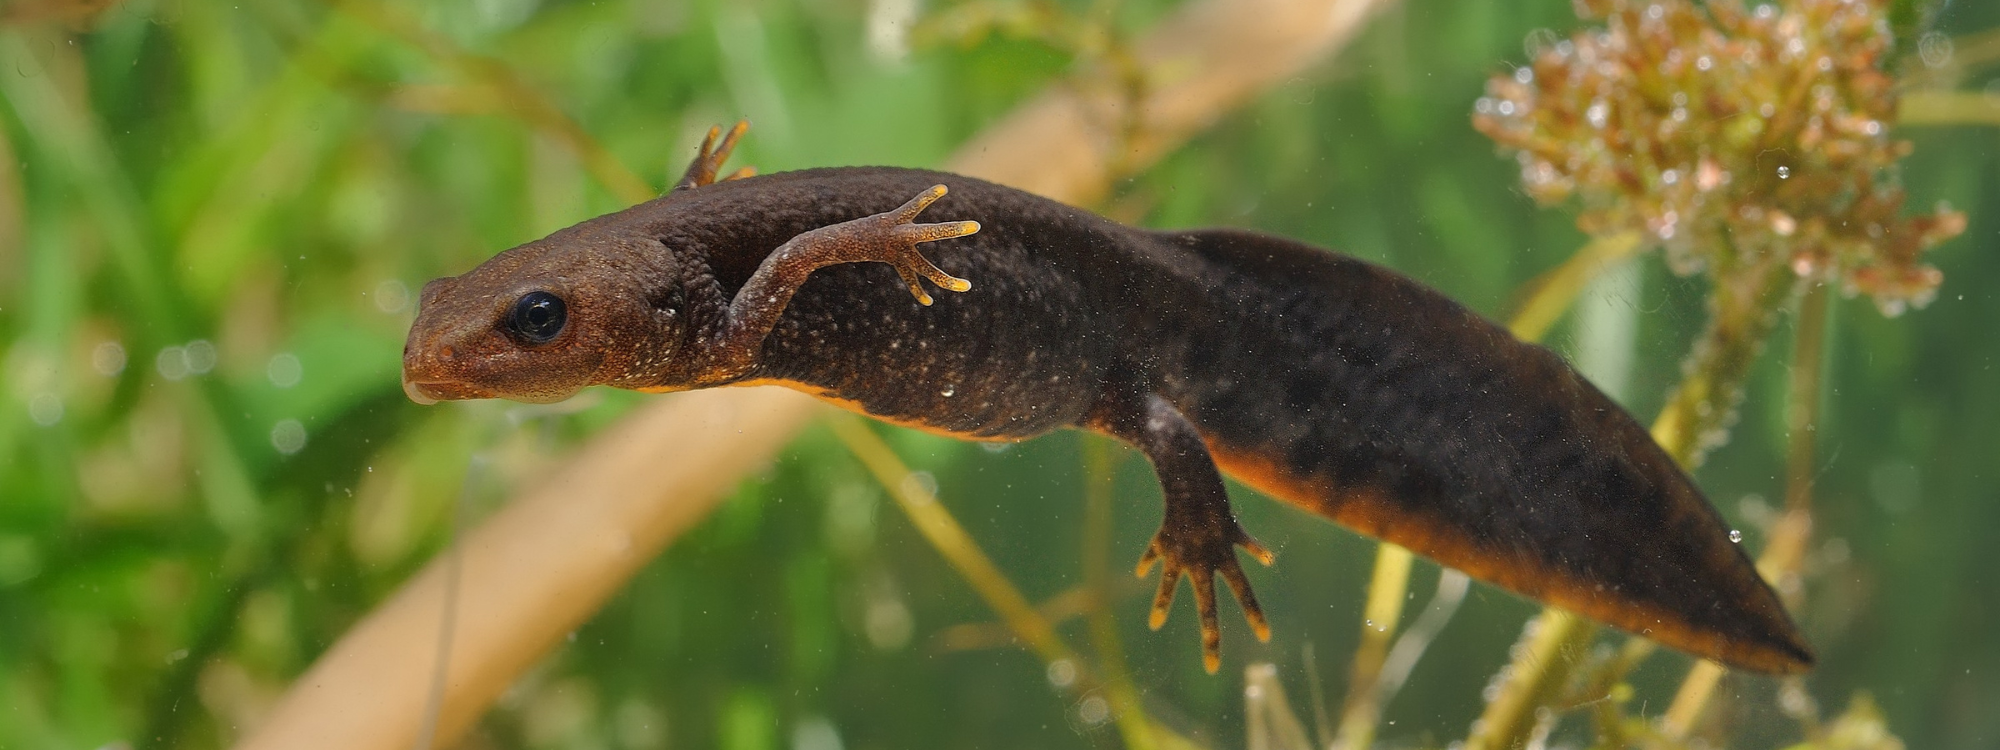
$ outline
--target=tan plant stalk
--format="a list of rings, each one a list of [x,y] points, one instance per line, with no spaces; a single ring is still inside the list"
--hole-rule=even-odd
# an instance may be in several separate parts
[[[1110,439],[1094,437],[1084,440],[1083,455],[1085,482],[1085,519],[1081,560],[1089,603],[1086,613],[1091,642],[1111,702],[1112,714],[1128,750],[1152,750],[1156,747],[1154,726],[1146,715],[1128,669],[1112,606],[1110,544],[1112,533],[1114,474],[1115,465]]]

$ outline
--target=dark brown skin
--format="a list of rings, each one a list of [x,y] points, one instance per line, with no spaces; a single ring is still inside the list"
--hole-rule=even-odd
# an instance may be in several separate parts
[[[1780,674],[1805,670],[1813,660],[1806,642],[1716,512],[1640,424],[1548,350],[1526,343],[1430,289],[1385,269],[1289,240],[1236,230],[1155,232],[1125,227],[1072,207],[962,176],[889,167],[826,169],[715,181],[741,125],[715,150],[710,142],[668,195],[504,252],[468,273],[427,284],[404,354],[404,389],[417,401],[493,397],[552,402],[595,384],[659,392],[755,383],[790,386],[885,420],[975,440],[1017,440],[1076,425],[1134,444],[1154,464],[1166,497],[1165,519],[1139,567],[1164,566],[1150,621],[1160,626],[1182,576],[1195,590],[1207,668],[1220,666],[1214,576],[1230,585],[1260,640],[1270,632],[1234,553],[1239,546],[1267,565],[1273,557],[1237,524],[1218,471],[1349,528],[1402,545],[1488,582],[1735,667]],[[931,299],[923,280],[954,293]]]

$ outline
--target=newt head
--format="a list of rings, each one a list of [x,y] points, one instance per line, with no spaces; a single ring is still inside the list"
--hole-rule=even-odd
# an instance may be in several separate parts
[[[667,276],[659,265],[668,256],[656,241],[596,231],[588,223],[502,253],[466,273],[426,283],[404,350],[402,379],[406,395],[422,405],[450,399],[500,398],[539,403],[562,401],[588,386],[613,382],[641,367],[657,365],[672,355],[681,332],[678,285],[657,283]],[[647,293],[658,288],[672,288],[673,294]]]

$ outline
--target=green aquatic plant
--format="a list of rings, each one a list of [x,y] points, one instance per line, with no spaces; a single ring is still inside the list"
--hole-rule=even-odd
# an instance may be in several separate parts
[[[1556,42],[1551,35],[1529,63],[1490,80],[1487,95],[1475,104],[1474,126],[1517,157],[1526,192],[1544,205],[1579,199],[1578,226],[1594,236],[1631,228],[1665,249],[1670,266],[1684,275],[1710,268],[1717,277],[1769,265],[1786,265],[1799,278],[1838,283],[1847,294],[1869,294],[1886,315],[1930,303],[1943,276],[1921,258],[1924,251],[1965,231],[1965,216],[1941,205],[1930,213],[1904,217],[1905,192],[1896,179],[1896,162],[1912,148],[1891,136],[1897,117],[1897,82],[1886,66],[1892,38],[1883,3],[1848,0],[1803,0],[1748,9],[1734,0],[1710,3],[1586,0],[1577,5],[1584,18],[1601,19],[1605,27]]]
[[[1728,438],[1749,371],[1782,310],[1806,289],[1792,389],[1803,394],[1791,407],[1793,464],[1790,513],[1773,528],[1763,567],[1766,576],[1795,576],[1810,525],[1807,511],[1826,285],[1871,298],[1885,316],[1932,302],[1943,275],[1921,257],[1925,251],[1965,231],[1966,216],[1942,204],[1930,212],[1906,217],[1897,163],[1912,146],[1891,136],[1898,114],[1898,87],[1890,56],[1893,41],[1886,3],[1870,0],[1802,0],[1745,7],[1741,2],[1578,0],[1578,15],[1604,24],[1560,40],[1550,31],[1529,37],[1530,62],[1491,79],[1474,108],[1473,125],[1516,159],[1525,192],[1544,206],[1578,200],[1578,228],[1600,239],[1663,248],[1668,266],[1680,275],[1707,275],[1709,322],[1684,364],[1684,375],[1654,426],[1655,438],[1689,468]],[[1531,626],[1467,746],[1506,747],[1548,730],[1559,709],[1614,696],[1624,672],[1652,649],[1645,643],[1581,666],[1574,657],[1596,629],[1566,613],[1549,609]],[[1682,743],[1721,674],[1719,666],[1698,664],[1657,729],[1622,719],[1621,700],[1600,704],[1599,725],[1606,745]]]

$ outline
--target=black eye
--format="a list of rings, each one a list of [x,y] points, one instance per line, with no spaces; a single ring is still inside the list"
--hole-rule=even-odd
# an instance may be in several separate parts
[[[508,324],[511,331],[525,341],[534,344],[544,344],[550,342],[560,334],[566,323],[566,306],[562,299],[551,293],[543,291],[535,291],[523,295],[514,305]]]

